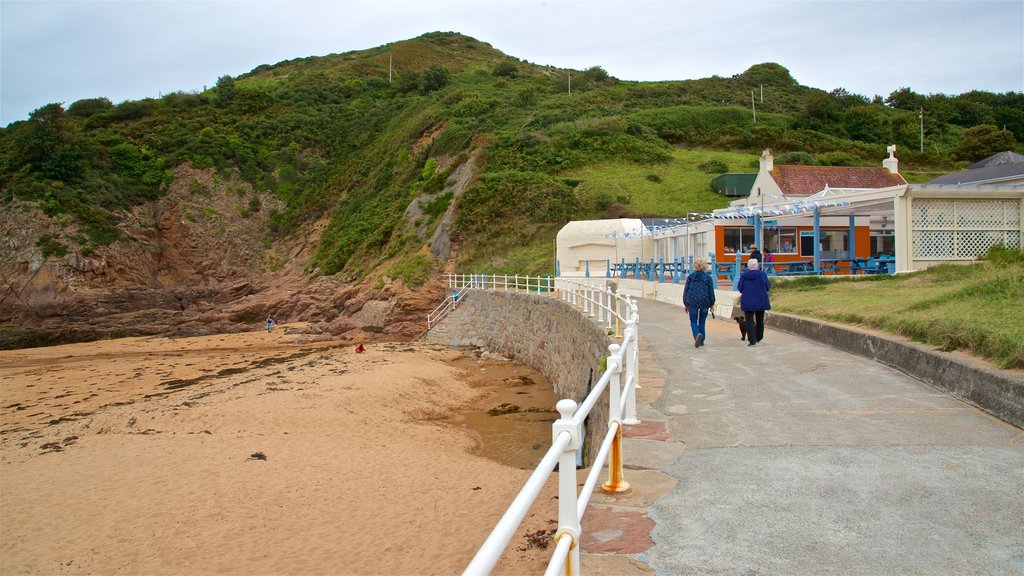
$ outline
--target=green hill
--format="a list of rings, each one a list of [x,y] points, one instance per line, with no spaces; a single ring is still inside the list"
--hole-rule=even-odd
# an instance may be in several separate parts
[[[225,76],[204,93],[183,93],[115,104],[102,97],[40,107],[26,120],[0,130],[0,203],[27,201],[65,224],[62,233],[37,240],[44,255],[89,254],[130,238],[125,229],[126,211],[164,195],[178,166],[215,170],[226,182],[235,177],[250,185],[236,190],[238,214],[269,213],[264,245],[318,231],[306,271],[358,281],[372,274],[398,275],[414,286],[449,260],[462,272],[538,273],[551,270],[551,243],[557,230],[570,219],[623,216],[673,216],[726,205],[707,185],[716,174],[699,169],[707,159],[721,160],[733,171],[752,171],[760,149],[806,153],[818,163],[877,166],[888,143],[897,143],[908,179],[926,179],[998,150],[1017,149],[1024,140],[1024,93],[920,96],[907,88],[873,100],[838,89],[830,92],[798,85],[782,65],[760,64],[734,77],[672,82],[622,82],[600,69],[566,70],[529,63],[501,53],[486,43],[459,34],[437,32],[371,49],[264,65],[236,78]],[[440,232],[452,240],[452,254],[424,249]],[[755,123],[750,112],[751,91],[764,89]],[[925,151],[920,153],[918,109],[924,109]],[[275,197],[274,207],[260,198]],[[196,186],[198,204],[204,187]]]

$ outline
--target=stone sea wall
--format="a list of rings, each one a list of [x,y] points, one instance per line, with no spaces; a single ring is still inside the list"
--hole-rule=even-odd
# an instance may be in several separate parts
[[[510,357],[543,373],[551,382],[557,396],[581,403],[602,374],[600,366],[602,359],[608,355],[608,346],[615,342],[602,328],[569,305],[557,299],[522,293],[472,290],[461,296],[456,309],[443,321],[428,332],[424,339],[429,342],[455,346],[476,346]],[[607,427],[608,407],[608,394],[606,390],[602,398],[595,406],[586,422],[587,444],[584,453],[585,462],[595,453]]]

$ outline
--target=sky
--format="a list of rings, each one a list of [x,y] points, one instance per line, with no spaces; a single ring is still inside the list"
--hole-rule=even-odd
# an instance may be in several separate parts
[[[55,101],[69,105],[82,98],[105,97],[116,103],[182,91],[201,91],[225,75],[238,76],[260,65],[296,58],[366,49],[436,31],[455,31],[488,43],[504,53],[537,64],[576,69],[600,66],[620,80],[679,80],[736,75],[757,63],[774,62],[786,67],[799,84],[829,90],[839,88],[871,98],[906,87],[922,94],[958,94],[972,90],[1024,92],[1024,1],[953,1],[809,0],[801,1],[559,0],[318,0],[206,0],[28,1],[0,0],[0,127],[27,118],[33,110]]]

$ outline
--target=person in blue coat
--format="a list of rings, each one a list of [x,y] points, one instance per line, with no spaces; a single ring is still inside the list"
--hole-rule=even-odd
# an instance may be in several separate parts
[[[706,318],[710,309],[715,303],[715,297],[713,281],[707,272],[709,265],[704,259],[699,258],[694,261],[694,271],[689,274],[686,280],[683,293],[684,308],[688,312],[694,341],[694,347],[702,347],[706,337]]]
[[[737,289],[741,294],[740,303],[745,316],[748,346],[754,346],[764,338],[764,312],[771,309],[769,294],[771,284],[769,278],[760,268],[759,260],[752,259],[748,261],[747,268],[741,275],[738,282]]]

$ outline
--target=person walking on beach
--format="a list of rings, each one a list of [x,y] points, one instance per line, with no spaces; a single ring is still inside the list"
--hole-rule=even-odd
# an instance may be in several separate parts
[[[689,274],[685,283],[683,294],[684,309],[688,312],[695,347],[702,347],[706,339],[706,320],[709,310],[715,303],[714,285],[711,278],[707,272],[709,265],[704,259],[699,258],[694,261],[694,271]]]
[[[751,259],[747,263],[748,268],[741,274],[736,288],[741,294],[740,303],[745,317],[748,346],[754,346],[764,338],[764,312],[771,309],[769,295],[771,284],[769,278],[760,268],[759,260]]]

